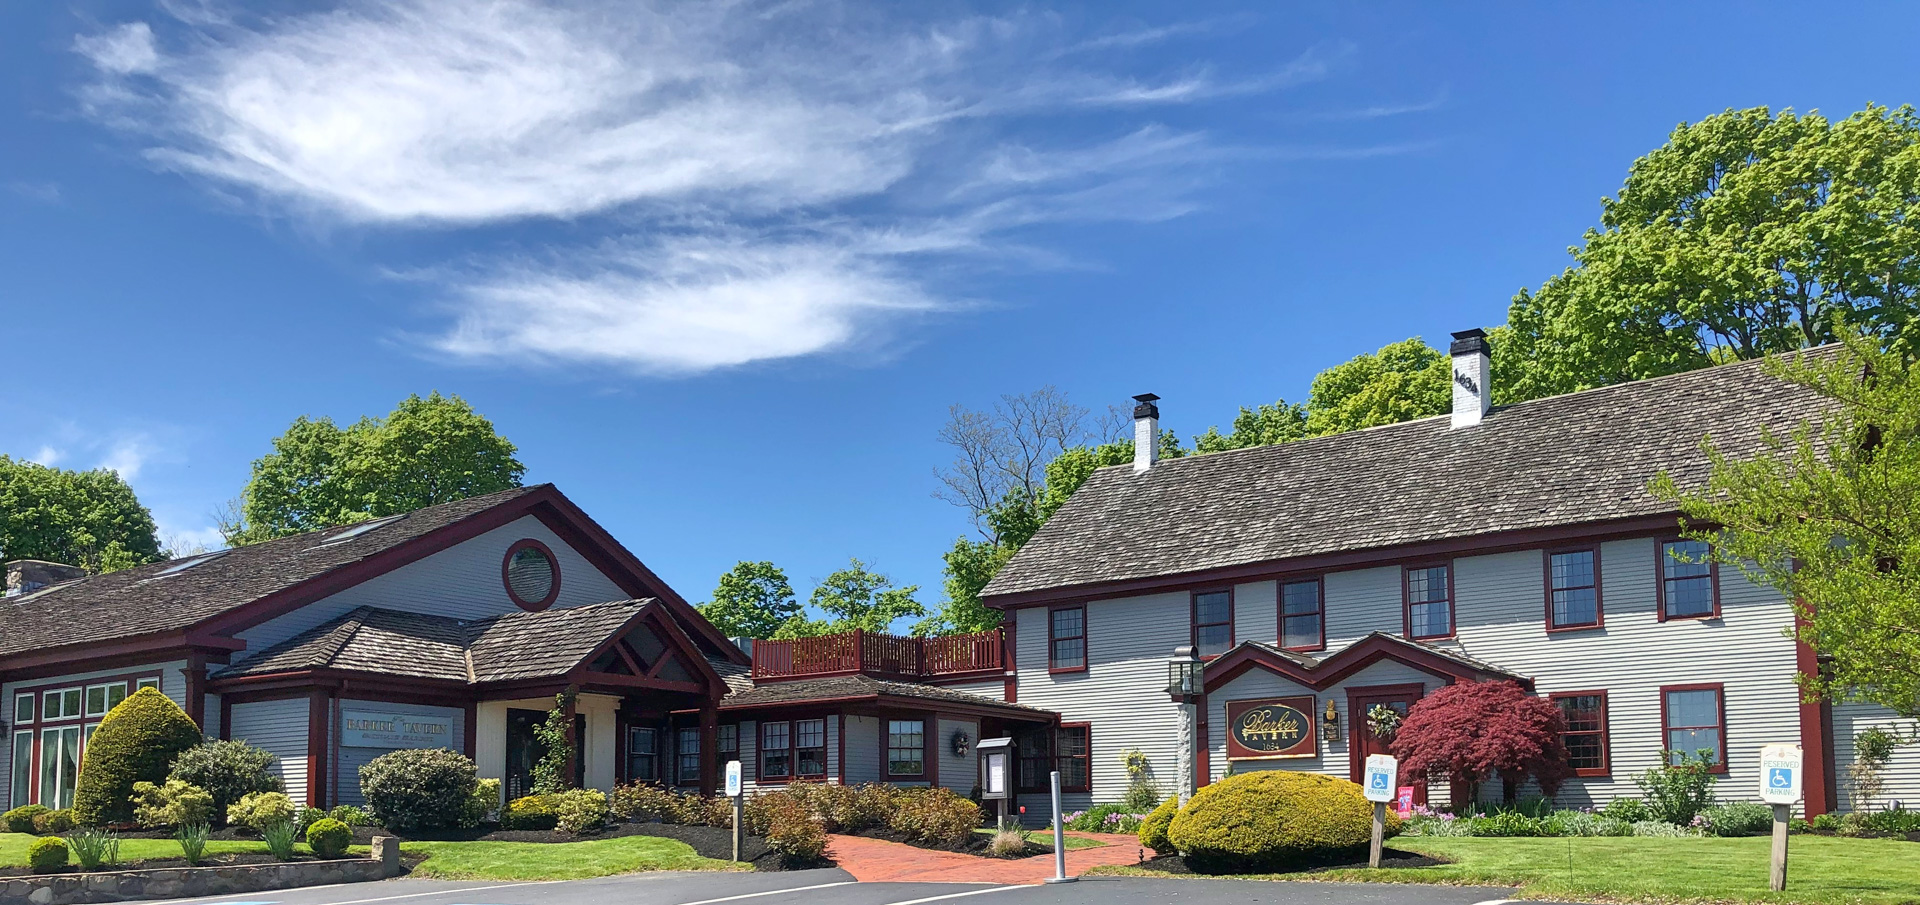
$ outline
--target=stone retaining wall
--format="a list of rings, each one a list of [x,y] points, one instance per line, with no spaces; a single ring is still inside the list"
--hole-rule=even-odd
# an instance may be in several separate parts
[[[87,905],[135,900],[218,895],[307,886],[378,880],[389,875],[387,863],[371,858],[306,862],[97,872],[0,879],[0,905]]]

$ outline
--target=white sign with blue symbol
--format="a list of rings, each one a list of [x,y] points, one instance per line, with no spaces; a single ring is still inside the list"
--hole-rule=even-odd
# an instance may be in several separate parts
[[[1798,745],[1769,745],[1762,748],[1760,759],[1760,796],[1763,802],[1770,804],[1792,805],[1802,798],[1802,748]]]
[[[1395,799],[1397,791],[1397,776],[1398,766],[1397,759],[1389,755],[1376,754],[1367,756],[1363,777],[1363,789],[1366,800],[1377,802],[1390,802]]]

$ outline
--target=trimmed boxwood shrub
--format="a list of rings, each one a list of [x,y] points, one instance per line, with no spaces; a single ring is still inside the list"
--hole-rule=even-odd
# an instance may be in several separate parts
[[[183,752],[203,742],[202,732],[179,706],[155,688],[142,688],[108,712],[88,743],[75,790],[73,810],[76,822],[91,827],[133,820],[133,785],[141,781],[164,785],[174,760]]]
[[[1172,854],[1175,849],[1168,836],[1171,823],[1178,811],[1178,796],[1170,796],[1153,810],[1143,821],[1138,832],[1139,843],[1160,855]]]
[[[1324,775],[1285,771],[1262,771],[1228,777],[1197,792],[1170,822],[1169,839],[1195,870],[1205,872],[1244,872],[1285,871],[1350,854],[1367,846],[1371,837],[1372,807],[1356,783]],[[1389,816],[1389,831],[1398,831],[1398,818]]]
[[[352,831],[346,824],[331,818],[323,818],[316,821],[307,830],[306,839],[311,849],[317,857],[330,859],[340,857],[345,854],[354,837]]]
[[[42,834],[64,834],[75,828],[74,812],[70,809],[59,809],[41,812],[34,817],[33,825],[36,832]]]
[[[401,749],[379,756],[359,769],[362,794],[372,815],[382,825],[399,833],[474,825],[478,822],[472,806],[478,782],[476,767],[472,759],[449,749]]]
[[[502,810],[500,822],[503,828],[514,830],[550,830],[556,828],[560,814],[558,796],[542,795],[530,795],[510,801]]]
[[[30,804],[14,808],[0,815],[0,823],[4,824],[6,831],[14,833],[31,834],[36,832],[34,821],[36,816],[49,810],[44,804]]]
[[[169,778],[183,781],[208,791],[213,797],[213,812],[216,822],[224,823],[230,808],[249,794],[284,792],[282,780],[271,772],[276,756],[241,740],[211,740],[180,753],[171,764]]]
[[[68,866],[70,852],[66,842],[56,837],[47,837],[35,841],[28,847],[28,862],[30,870],[34,873],[51,873],[64,870]]]

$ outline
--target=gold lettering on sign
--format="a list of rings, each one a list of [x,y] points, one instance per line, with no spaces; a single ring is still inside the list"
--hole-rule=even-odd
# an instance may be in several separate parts
[[[1238,732],[1243,743],[1251,747],[1257,746],[1284,749],[1301,738],[1302,728],[1298,715],[1290,708],[1261,708],[1244,713]]]

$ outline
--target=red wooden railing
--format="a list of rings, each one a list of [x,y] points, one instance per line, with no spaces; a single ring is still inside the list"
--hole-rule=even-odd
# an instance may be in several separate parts
[[[1003,669],[1003,632],[997,629],[969,635],[924,638],[860,631],[819,637],[785,640],[754,640],[753,645],[753,677],[757,680],[797,679],[833,675],[865,674],[915,680]]]

